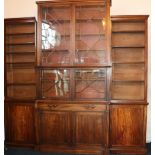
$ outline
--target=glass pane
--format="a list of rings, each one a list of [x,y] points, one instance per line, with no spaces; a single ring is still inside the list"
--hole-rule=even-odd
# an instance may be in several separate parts
[[[76,86],[76,98],[81,99],[106,99],[106,69],[78,69],[75,74]]]
[[[101,4],[97,5],[92,5],[76,6],[76,63],[81,64],[87,64],[85,65],[94,64],[104,64],[106,60],[106,42],[105,17],[105,13],[106,7],[105,9],[105,4]]]
[[[41,55],[42,61],[42,65],[55,65],[53,64],[59,65],[57,64],[62,65],[69,64],[70,62],[70,27],[71,11],[69,7],[67,6],[52,6],[54,7],[43,8],[42,13],[42,57]]]
[[[65,69],[54,70],[46,69],[47,70],[42,70],[42,82],[41,80],[42,86],[42,98],[48,98],[57,97],[68,98],[69,96],[69,87],[70,81],[69,81],[70,79],[69,70]]]

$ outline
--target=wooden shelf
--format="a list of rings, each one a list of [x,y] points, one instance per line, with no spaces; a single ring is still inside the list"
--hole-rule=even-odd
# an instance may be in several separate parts
[[[112,82],[125,83],[142,83],[146,81],[144,80],[112,80]]]
[[[77,63],[73,65],[75,66],[73,67],[82,68],[99,68],[110,67],[113,65],[109,64],[96,64],[98,63],[94,64],[96,63],[92,64],[88,63],[83,64]]]
[[[49,21],[55,25],[58,24],[70,23],[70,20],[66,20],[60,19],[56,20],[58,19],[54,20],[52,20],[48,19]]]
[[[14,46],[19,45],[34,45],[36,43],[32,42],[27,42],[23,43],[6,43],[6,45]]]
[[[8,95],[7,99],[4,100],[12,101],[17,103],[20,102],[34,102],[36,99],[36,97],[21,97],[23,98],[15,97],[9,97]],[[30,103],[30,104],[31,104],[32,103]]]
[[[91,37],[95,36],[94,37],[98,36],[101,37],[99,36],[105,37],[105,34],[76,34],[76,37],[89,37],[93,36]]]
[[[68,64],[70,65],[64,64],[59,64],[61,65],[57,64],[52,64],[54,65],[46,65],[42,66],[44,65],[38,66],[36,67],[38,68],[42,68],[43,70],[43,68],[47,69],[58,68],[90,68],[88,69],[92,68],[90,69],[95,68],[99,68],[110,67],[113,65],[109,64],[100,65],[96,64],[97,65],[93,64],[87,64],[89,65],[85,64],[81,65],[82,64],[73,64],[75,65]]]
[[[112,48],[145,48],[145,46],[140,46],[136,45],[138,46],[112,46]]]
[[[25,65],[24,63],[22,64],[18,65],[20,64],[6,64],[7,69],[15,70],[16,69],[34,69],[35,65],[36,64],[30,64],[30,63]]]
[[[46,79],[42,79],[41,82],[52,83],[50,82],[55,82],[55,80]],[[70,81],[69,77],[68,79],[62,80],[65,81]]]
[[[145,33],[145,31],[143,30],[122,30],[124,31],[118,30],[120,31],[112,31],[112,33]]]
[[[141,64],[146,62],[142,61],[140,62],[112,62],[112,64]]]
[[[19,55],[17,54],[22,55],[23,55],[27,54],[25,55],[30,54],[35,54],[35,52],[7,52],[5,53],[9,55],[11,54],[15,54]]]
[[[52,52],[50,53],[57,52],[55,53],[60,52],[66,52],[64,53],[69,52],[71,51],[65,50],[59,50],[47,49],[42,49],[43,54],[45,52]]]
[[[25,85],[36,85],[36,83],[7,83],[7,86],[13,86],[20,85],[18,86],[22,85],[20,86]]]
[[[31,32],[29,33],[6,33],[7,36],[11,36],[22,35],[35,35],[35,32]]]
[[[100,22],[104,19],[76,19],[76,23],[80,23],[91,22]]]
[[[134,102],[131,100],[130,100],[122,99],[124,100],[120,99],[116,99],[114,100],[110,100],[110,103],[120,105],[124,104],[125,105],[129,105],[127,104],[132,105],[132,104],[135,105],[139,105],[137,104],[146,105],[149,103],[145,103],[148,101],[142,100],[134,100]]]
[[[29,64],[33,64],[34,66],[35,62],[6,62],[6,64],[11,64],[9,65],[14,64],[25,64],[23,65]]]
[[[106,77],[103,79],[96,79],[98,78],[90,79],[92,78],[88,79],[75,79],[75,81],[97,81],[95,82],[100,81],[106,81]]]

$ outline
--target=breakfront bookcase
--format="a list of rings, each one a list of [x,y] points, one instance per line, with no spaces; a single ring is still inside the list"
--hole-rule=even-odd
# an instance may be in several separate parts
[[[124,154],[146,154],[146,150],[145,146],[146,140],[146,121],[147,99],[147,20],[148,16],[143,15],[135,16],[113,16],[110,18],[110,0],[69,0],[65,1],[59,0],[52,1],[43,1],[37,2],[38,8],[38,13],[37,30],[35,18],[5,19],[5,142],[6,146],[29,147],[42,151],[71,153],[78,154],[90,154],[107,155],[111,153]]]

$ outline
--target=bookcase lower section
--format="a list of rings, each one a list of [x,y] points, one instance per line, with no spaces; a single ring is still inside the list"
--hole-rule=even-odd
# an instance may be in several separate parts
[[[39,151],[48,152],[60,152],[64,153],[105,155],[109,155],[110,153],[119,154],[146,154],[147,151],[145,147],[146,139],[146,117],[147,105],[143,103],[144,104],[126,104],[128,103],[115,104],[96,102],[85,102],[87,103],[82,102],[77,104],[77,102],[57,101],[47,100],[37,100],[34,105],[31,101],[31,104],[22,102],[18,103],[7,102],[5,108],[5,118],[6,138],[5,143],[7,147],[28,148],[32,148]],[[14,118],[16,120],[11,120]]]

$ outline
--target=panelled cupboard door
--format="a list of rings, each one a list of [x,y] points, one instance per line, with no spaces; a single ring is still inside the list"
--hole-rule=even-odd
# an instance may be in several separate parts
[[[146,105],[111,105],[110,108],[110,134],[110,141],[111,147],[115,147],[124,146],[124,147],[129,146],[145,146],[146,141],[145,137],[146,139]]]
[[[76,140],[76,145],[99,145],[105,147],[107,146],[107,140],[108,132],[107,128],[108,126],[107,117],[107,113],[105,112],[92,112],[86,111],[88,112],[77,112],[75,115],[75,128]]]
[[[108,110],[106,105],[98,104],[52,104],[48,102],[46,103],[39,103],[39,100],[38,102],[36,112],[37,133],[38,137],[38,145],[44,145],[49,146],[49,145],[53,146],[57,145],[62,146],[92,146],[97,146],[101,148],[106,147],[108,142]]]
[[[38,125],[39,135],[39,144],[45,144],[58,145],[56,144],[63,145],[67,145],[69,143],[70,137],[70,128],[71,130],[70,123],[70,117],[68,112],[54,111],[56,112],[50,111],[40,111],[38,117],[39,127]]]
[[[34,106],[33,104],[21,103],[5,103],[5,142],[8,144],[12,144],[29,145],[33,145],[35,141],[34,126]]]

